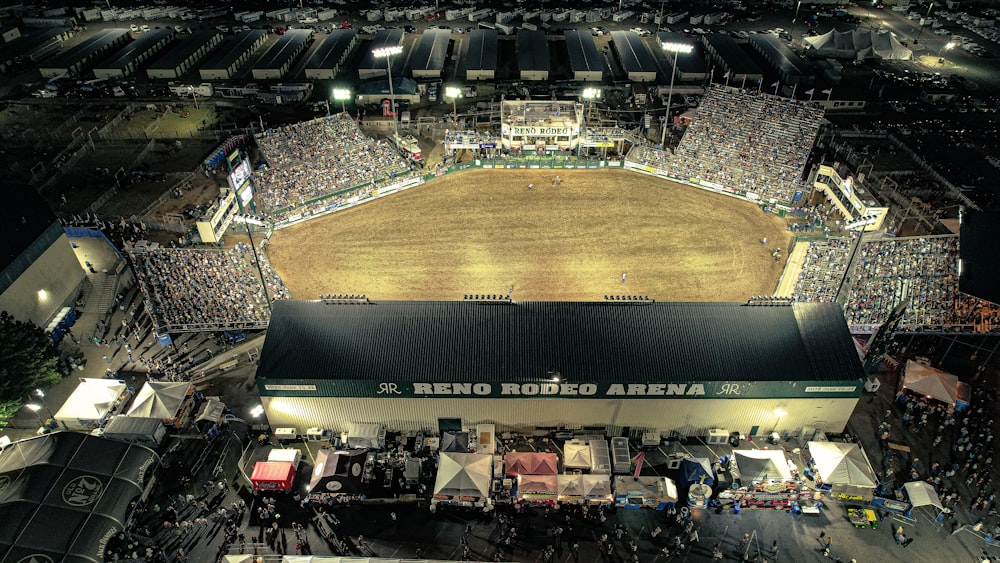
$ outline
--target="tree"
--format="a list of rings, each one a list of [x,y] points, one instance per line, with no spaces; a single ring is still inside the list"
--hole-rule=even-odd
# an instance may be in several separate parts
[[[0,315],[0,395],[0,426],[5,426],[6,422],[21,406],[25,397],[29,396],[34,389],[50,387],[59,381],[61,377],[57,367],[59,353],[51,338],[38,326],[30,322],[24,322],[16,320],[4,310]]]

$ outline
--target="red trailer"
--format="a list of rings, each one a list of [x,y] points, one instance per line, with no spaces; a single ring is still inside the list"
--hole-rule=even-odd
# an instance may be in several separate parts
[[[296,471],[294,464],[291,462],[280,462],[262,461],[255,464],[251,478],[251,482],[255,490],[260,491],[290,491],[295,481]]]

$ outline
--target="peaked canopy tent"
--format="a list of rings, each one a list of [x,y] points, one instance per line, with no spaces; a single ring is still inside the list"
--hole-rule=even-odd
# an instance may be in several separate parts
[[[519,500],[542,502],[555,501],[558,497],[558,475],[553,474],[543,475],[539,475],[519,474],[517,485],[517,496]]]
[[[356,495],[362,492],[364,467],[367,457],[367,451],[355,450],[342,451],[326,450],[320,450],[316,458],[308,490],[310,495],[337,494]]]
[[[123,530],[130,510],[130,504],[141,496],[150,479],[158,458],[155,452],[145,447],[74,432],[61,432],[15,442],[0,453],[0,512],[4,515],[0,533],[0,561],[61,561],[79,563],[104,563],[107,538]]]
[[[465,453],[449,452],[442,452],[434,490],[433,501],[482,502],[489,498],[490,483],[492,479],[492,461],[490,456]]]
[[[506,475],[513,476],[525,474],[530,475],[539,475],[554,474],[558,473],[558,459],[555,453],[511,452],[505,455],[505,461]]]
[[[585,443],[581,443],[567,442],[564,446],[564,468],[569,469],[573,468],[588,469],[592,468],[592,459],[590,446]]]
[[[869,501],[874,497],[874,490],[878,483],[866,454],[857,444],[833,442],[808,442],[809,455],[814,458],[818,476],[822,483],[830,489],[832,494]]]
[[[739,473],[744,485],[754,481],[777,480],[787,480],[792,478],[783,450],[735,450],[733,454]]]
[[[87,430],[99,427],[111,416],[131,394],[124,381],[118,380],[87,378],[82,379],[80,383],[55,415],[55,419],[71,430]]]
[[[922,481],[909,482],[904,484],[904,490],[910,502],[915,508],[923,506],[932,506],[940,510],[944,509],[937,494],[931,485]]]
[[[631,476],[620,476],[614,476],[614,492],[616,505],[626,508],[648,507],[661,510],[678,501],[678,492],[676,484],[673,480],[665,477],[641,476],[636,479]]]
[[[441,435],[440,451],[446,452],[469,453],[469,445],[470,441],[468,432],[446,432]]]
[[[841,32],[832,30],[824,34],[804,39],[809,53],[821,56],[848,59],[857,59],[876,58],[892,60],[911,60],[913,51],[901,44],[891,32],[881,32],[857,29],[857,30]]]
[[[296,475],[296,470],[293,462],[286,462],[260,461],[255,464],[250,480],[255,491],[288,491],[292,489]]]
[[[345,441],[350,448],[365,449],[380,449],[384,447],[385,439],[385,430],[380,424],[363,424],[355,423],[352,426]]]
[[[711,464],[707,458],[684,458],[681,463],[681,474],[684,484],[698,483],[702,481],[702,477],[705,476],[704,483],[710,486],[714,484],[715,480],[715,476]]]
[[[162,419],[166,425],[180,426],[191,401],[194,389],[193,385],[188,382],[165,382],[147,381],[137,394],[126,414],[131,417],[154,418]]]
[[[905,369],[902,384],[902,389],[920,394],[953,406],[960,410],[968,408],[971,395],[970,387],[959,380],[957,376],[943,371],[908,359]]]
[[[110,419],[104,429],[103,436],[107,438],[128,442],[155,448],[161,444],[166,435],[166,430],[160,418],[150,418],[123,416],[115,416]]]

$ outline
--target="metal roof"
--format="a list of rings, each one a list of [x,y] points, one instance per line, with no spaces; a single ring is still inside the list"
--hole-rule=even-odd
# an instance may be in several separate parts
[[[266,36],[267,30],[254,29],[239,33],[231,39],[208,60],[199,68],[206,69],[228,69],[238,59],[254,46],[259,41]]]
[[[996,303],[1000,303],[1000,285],[996,284],[1000,276],[1000,252],[996,243],[1000,238],[1000,213],[991,211],[984,212],[967,210],[963,215],[960,225],[960,239],[959,254],[961,266],[959,276],[958,289],[963,292]]]
[[[762,70],[739,45],[733,38],[725,34],[718,33],[704,35],[703,38],[722,59],[734,75],[746,74],[750,75],[755,74],[762,74]]]
[[[4,243],[0,248],[0,292],[5,291],[31,264],[37,258],[49,248],[53,238],[52,234],[46,236],[48,231],[53,230],[55,237],[64,234],[58,220],[42,197],[29,185],[0,178],[0,193],[4,193],[5,205],[0,206],[0,221],[4,226]],[[16,263],[17,267],[6,270]],[[54,224],[58,229],[51,229]]]
[[[113,28],[100,31],[91,36],[86,38],[75,46],[59,54],[39,66],[43,68],[68,68],[102,50],[112,43],[129,34],[129,29]]]
[[[517,34],[518,67],[520,71],[548,71],[550,68],[549,51],[544,31],[534,30],[520,29]]]
[[[104,69],[123,69],[137,59],[158,48],[157,44],[165,39],[169,40],[177,33],[171,29],[157,29],[145,33],[116,52],[95,66],[95,68]]]
[[[147,68],[152,69],[172,70],[178,67],[195,53],[206,45],[214,41],[216,37],[222,36],[218,31],[212,30],[200,30],[194,32],[188,37],[182,39],[174,47],[170,49],[161,57]]]
[[[475,30],[470,34],[468,52],[466,58],[466,70],[496,70],[497,62],[497,49],[498,35],[495,30],[483,30]]]
[[[573,72],[581,72],[592,71],[603,72],[604,68],[604,62],[597,50],[592,34],[575,30],[567,30],[564,34],[566,38],[568,53],[570,61],[570,67]]]
[[[403,37],[403,30],[399,29],[385,29],[377,32],[373,40],[369,43],[367,52],[358,66],[358,70],[379,70],[387,68],[387,59],[383,58],[376,58],[373,53],[376,49],[401,45]],[[396,64],[401,69],[402,65]]]
[[[410,60],[411,70],[424,71],[443,70],[451,34],[450,30],[430,29],[423,32],[422,36]]]
[[[301,29],[288,30],[283,36],[282,36],[270,47],[253,67],[255,69],[281,69],[291,62],[302,50],[313,34],[313,30]]]
[[[657,36],[658,45],[656,50],[665,58],[669,65],[673,65],[674,53],[664,51],[658,46],[664,43],[671,43],[685,45],[691,45],[693,48],[690,53],[677,53],[677,67],[682,74],[703,73],[708,69],[703,45],[698,41],[681,33],[675,32],[659,32]]]
[[[768,61],[775,66],[779,73],[791,76],[813,76],[815,72],[810,63],[790,50],[778,37],[770,34],[752,34],[749,42],[754,45]]]
[[[11,43],[7,43],[0,45],[0,63],[14,59],[19,56],[30,55],[35,50],[47,46],[52,42],[57,40],[65,34],[71,31],[71,28],[61,27],[56,27],[52,28],[45,28],[24,36]]]
[[[326,39],[321,42],[308,58],[305,64],[304,68],[308,70],[313,69],[332,69],[341,59],[354,40],[356,34],[355,30],[340,29],[332,31]]]
[[[266,379],[392,380],[409,381],[433,380],[447,382],[533,380],[552,368],[574,381],[617,382],[646,378],[663,382],[710,381],[856,381],[864,375],[841,309],[836,303],[797,303],[779,306],[747,305],[741,303],[567,302],[485,303],[470,301],[432,302],[386,301],[367,304],[282,300],[275,301],[256,376]]]
[[[650,72],[655,73],[657,69],[653,57],[639,35],[630,31],[612,31],[611,35],[613,44],[623,68],[627,73],[640,72]]]

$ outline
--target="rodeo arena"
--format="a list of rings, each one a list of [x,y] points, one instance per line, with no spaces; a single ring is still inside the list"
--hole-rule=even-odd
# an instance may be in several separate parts
[[[878,189],[886,184],[873,169],[852,169],[821,144],[825,113],[818,106],[750,89],[716,85],[710,87],[675,147],[665,147],[607,121],[591,127],[586,103],[570,100],[503,100],[491,128],[446,131],[440,161],[431,163],[398,133],[375,139],[346,111],[230,139],[205,160],[203,173],[226,174],[227,182],[191,232],[168,243],[154,243],[150,224],[88,215],[63,219],[51,242],[93,249],[82,275],[114,277],[106,313],[84,326],[70,306],[52,326],[54,338],[81,340],[104,359],[105,378],[83,378],[69,400],[44,423],[46,433],[6,445],[0,456],[3,561],[140,561],[317,562],[396,560],[581,561],[803,560],[793,553],[845,561],[930,560],[920,553],[948,553],[955,562],[1000,555],[993,475],[993,382],[981,376],[997,347],[1000,296],[988,279],[995,219],[971,206],[923,233]],[[574,302],[520,302],[507,295],[468,295],[456,301],[384,301],[362,294],[292,295],[268,259],[269,240],[276,231],[363,205],[471,168],[494,169],[499,182],[508,169],[620,169],[623,182],[646,175],[736,199],[785,220],[795,243],[784,251],[761,244],[785,265],[775,292],[733,303],[660,302],[656,296]],[[969,372],[949,373],[923,343],[933,336],[936,347],[972,348]],[[754,529],[747,519],[767,512],[778,519]]]

